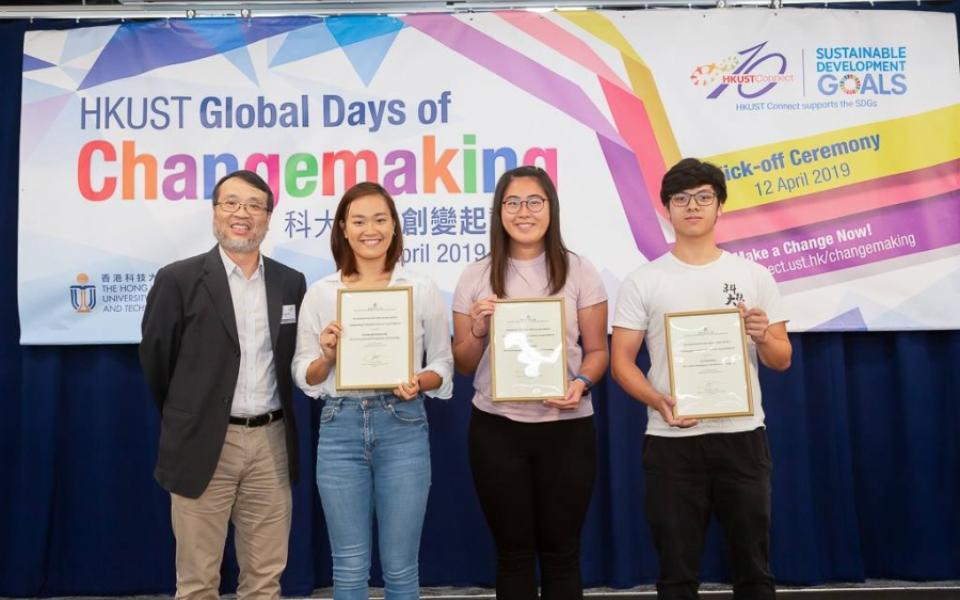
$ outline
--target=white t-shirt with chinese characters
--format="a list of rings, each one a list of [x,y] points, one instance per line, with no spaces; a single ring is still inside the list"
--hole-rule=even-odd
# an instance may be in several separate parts
[[[766,312],[771,324],[787,321],[779,292],[771,274],[762,266],[726,252],[713,262],[703,265],[689,265],[670,252],[638,268],[628,276],[620,288],[613,325],[620,328],[643,331],[651,362],[647,378],[655,390],[670,395],[670,389],[664,318],[665,313],[736,307],[741,301],[748,308],[761,308]],[[765,425],[757,369],[757,348],[748,336],[749,369],[754,403],[753,416],[703,419],[695,427],[683,429],[669,426],[657,411],[648,407],[647,434],[668,437],[684,437],[715,433],[732,433],[752,430]]]

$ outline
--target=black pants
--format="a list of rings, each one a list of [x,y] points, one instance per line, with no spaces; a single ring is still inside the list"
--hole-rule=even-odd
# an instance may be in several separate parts
[[[660,564],[660,571],[657,583],[658,599],[692,599],[698,597],[700,562],[711,511],[715,513],[726,536],[736,600],[774,598],[774,579],[769,568],[769,533],[771,509],[771,461],[765,429],[759,428],[748,432],[728,434],[709,434],[680,438],[645,436],[643,457],[646,477],[646,510]]]
[[[498,599],[515,600],[537,599],[536,561],[539,557],[543,600],[582,599],[579,556],[581,530],[592,492],[595,470],[595,431],[592,417],[542,423],[521,423],[473,408],[469,433],[470,462],[477,493],[497,548],[496,590]]]

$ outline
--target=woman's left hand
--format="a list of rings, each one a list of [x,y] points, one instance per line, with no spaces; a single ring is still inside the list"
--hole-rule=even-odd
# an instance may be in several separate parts
[[[393,394],[402,400],[407,401],[413,400],[419,395],[420,391],[419,375],[414,375],[410,382],[402,382],[393,390]]]
[[[579,406],[580,401],[585,389],[586,385],[581,379],[574,379],[568,384],[567,391],[565,398],[559,399],[545,399],[542,404],[561,410],[576,410]]]

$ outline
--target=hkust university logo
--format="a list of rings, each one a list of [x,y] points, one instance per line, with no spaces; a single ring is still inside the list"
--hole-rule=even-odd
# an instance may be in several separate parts
[[[83,273],[79,273],[76,277],[76,284],[70,286],[70,297],[72,306],[77,313],[89,313],[96,305],[97,300],[96,295],[96,286],[89,283],[89,278],[87,274]]]
[[[775,88],[779,83],[794,82],[794,74],[787,73],[788,61],[784,54],[777,52],[769,52],[766,48],[768,41],[739,51],[719,61],[697,66],[690,75],[690,81],[695,86],[710,89],[706,99],[716,99],[726,92],[728,88],[733,87],[739,96],[746,99],[758,98]]]

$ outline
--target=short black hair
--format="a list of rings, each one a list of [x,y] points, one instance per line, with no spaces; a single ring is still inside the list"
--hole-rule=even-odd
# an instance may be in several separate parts
[[[272,212],[274,207],[274,195],[272,190],[266,182],[255,172],[248,170],[237,170],[222,177],[216,184],[212,193],[212,204],[215,206],[218,200],[219,192],[222,185],[225,181],[233,178],[237,178],[257,189],[266,193],[267,199],[267,212]]]
[[[725,178],[723,172],[713,164],[693,158],[684,158],[667,171],[662,179],[660,194],[661,201],[664,206],[668,205],[670,197],[685,190],[708,184],[712,186],[717,196],[719,204],[723,204],[727,197]]]

